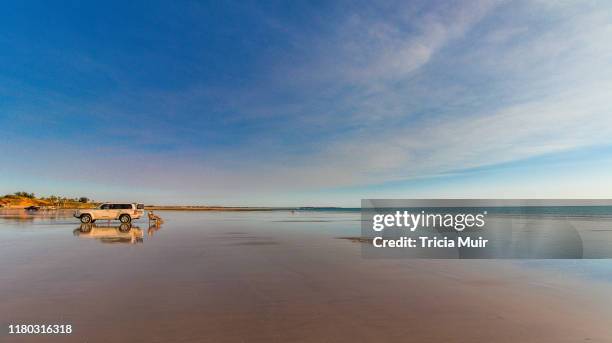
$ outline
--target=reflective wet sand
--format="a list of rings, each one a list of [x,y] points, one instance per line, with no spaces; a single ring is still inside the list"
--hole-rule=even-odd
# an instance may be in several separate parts
[[[137,221],[128,231],[114,223],[97,222],[95,227],[82,229],[75,219],[61,215],[31,216],[0,214],[0,316],[3,327],[0,341],[137,342],[322,342],[425,341],[442,342],[612,342],[612,318],[609,282],[551,268],[532,267],[511,261],[397,260],[374,260],[361,258],[360,244],[335,237],[359,236],[358,214],[337,214],[274,212],[259,213],[185,212],[160,212],[166,221],[161,227],[149,227],[147,221]],[[74,333],[66,336],[8,336],[9,323],[73,324]]]

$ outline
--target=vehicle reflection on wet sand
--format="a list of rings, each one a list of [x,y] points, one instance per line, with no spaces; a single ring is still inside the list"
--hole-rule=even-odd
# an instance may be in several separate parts
[[[93,238],[98,240],[103,243],[125,243],[134,244],[143,242],[143,232],[140,228],[129,223],[123,223],[119,225],[106,226],[98,224],[89,224],[82,224],[72,232],[73,234],[81,238]]]
[[[26,224],[0,216],[0,311],[3,323],[46,323],[73,324],[74,332],[69,336],[10,336],[0,331],[1,342],[175,342],[295,342],[345,341],[424,342],[605,342],[612,338],[610,284],[550,271],[519,266],[514,261],[449,260],[363,259],[360,244],[336,237],[358,236],[360,231],[359,215],[275,212],[263,213],[237,213],[163,212],[164,227],[149,227],[146,235],[138,228],[143,244],[132,244],[132,237],[123,244],[99,244],[92,228],[73,236],[77,223],[71,218],[37,219]],[[119,225],[111,222],[100,229],[104,238],[125,237]],[[147,227],[147,221],[134,221],[133,226]],[[580,268],[582,261],[566,261]],[[135,322],[144,324],[135,330]]]

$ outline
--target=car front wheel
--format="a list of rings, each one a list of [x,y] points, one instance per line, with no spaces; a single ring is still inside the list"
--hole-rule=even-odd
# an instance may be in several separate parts
[[[131,221],[131,217],[129,215],[125,214],[124,214],[119,217],[120,222],[125,223],[130,223]]]
[[[87,214],[84,214],[80,216],[80,221],[83,223],[89,223],[93,220],[92,219],[91,215]]]

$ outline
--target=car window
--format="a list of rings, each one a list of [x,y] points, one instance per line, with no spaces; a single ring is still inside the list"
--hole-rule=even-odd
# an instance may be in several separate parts
[[[132,209],[132,205],[130,204],[113,204],[112,207],[114,209]]]
[[[106,204],[104,205],[103,205],[102,209],[112,209],[116,210],[121,209],[132,209],[132,205],[130,204]]]

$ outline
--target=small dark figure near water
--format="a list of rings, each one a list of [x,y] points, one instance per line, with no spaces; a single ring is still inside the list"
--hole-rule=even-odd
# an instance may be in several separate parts
[[[155,224],[158,225],[162,224],[164,222],[162,218],[154,214],[153,211],[149,211],[148,216],[149,221],[155,221]]]

